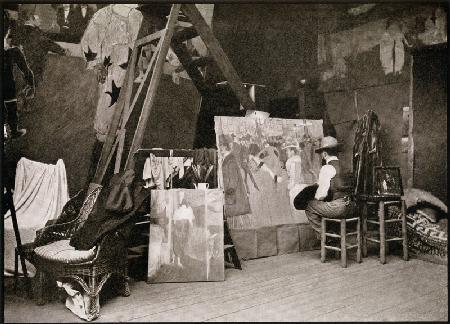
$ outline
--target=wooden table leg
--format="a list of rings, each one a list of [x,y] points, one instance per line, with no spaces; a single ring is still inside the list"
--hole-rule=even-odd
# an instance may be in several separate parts
[[[344,219],[342,219],[340,223],[341,231],[341,266],[345,268],[347,267],[347,257],[346,238],[346,220]]]
[[[363,201],[363,206],[361,215],[362,221],[362,253],[363,257],[367,257],[368,253],[367,252],[367,220],[368,208],[367,203],[364,203]]]
[[[408,244],[407,233],[406,214],[406,205],[404,200],[401,201],[402,224],[403,252],[403,258],[406,262],[409,258],[408,253]]]
[[[378,207],[379,228],[380,248],[380,262],[383,264],[387,263],[386,262],[386,247],[385,226],[385,203],[382,201],[380,201]]]
[[[361,263],[361,222],[361,218],[358,218],[357,223],[357,250],[356,259],[358,263]]]
[[[325,249],[326,241],[326,222],[325,218],[322,218],[321,223],[321,262],[323,263],[325,262],[326,254],[326,247]]]

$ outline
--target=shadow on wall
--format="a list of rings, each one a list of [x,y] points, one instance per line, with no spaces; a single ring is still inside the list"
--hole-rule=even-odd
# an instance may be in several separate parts
[[[36,96],[29,106],[29,111],[20,111],[19,122],[21,126],[27,129],[27,135],[14,141],[10,150],[4,155],[14,166],[22,156],[35,161],[54,164],[59,159],[63,159],[66,169],[70,196],[82,188],[87,180],[87,175],[90,161],[90,157],[94,141],[93,122],[97,100],[97,85],[96,76],[91,72],[86,70],[84,61],[80,58],[60,56],[49,54],[42,81],[36,91]]]

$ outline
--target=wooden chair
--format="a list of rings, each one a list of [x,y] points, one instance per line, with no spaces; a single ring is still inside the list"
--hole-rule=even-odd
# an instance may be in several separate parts
[[[363,256],[367,258],[367,241],[373,242],[379,245],[379,252],[380,262],[385,265],[386,261],[386,253],[389,242],[397,241],[401,241],[403,246],[403,258],[406,262],[409,258],[408,254],[407,239],[406,209],[405,202],[400,196],[396,198],[392,197],[368,196],[364,196],[359,198],[365,202],[365,209],[362,215],[363,251]],[[386,208],[391,205],[400,205],[401,213],[401,218],[396,218],[386,219]],[[387,237],[387,226],[393,223],[401,223],[401,236],[397,236]],[[369,236],[368,228],[368,224],[372,224],[378,227],[376,231],[378,234],[378,238]],[[369,215],[368,211],[370,206],[373,206],[377,208],[377,219],[369,219]]]
[[[39,281],[36,289],[35,296],[39,305],[44,305],[43,290],[47,277],[62,280],[72,279],[78,283],[89,297],[88,307],[88,320],[92,320],[98,317],[100,312],[99,301],[99,294],[104,284],[112,274],[118,274],[121,279],[121,296],[130,296],[127,279],[127,240],[120,231],[109,232],[92,251],[74,251],[78,252],[86,252],[84,256],[68,254],[64,252],[51,255],[51,245],[64,240],[69,240],[71,236],[84,222],[92,210],[102,187],[95,184],[89,191],[82,205],[77,217],[73,220],[65,223],[59,223],[45,227],[37,232],[34,249],[30,258],[37,271],[36,275]]]
[[[357,195],[358,204],[363,205],[362,220],[363,252],[363,256],[367,258],[367,241],[373,242],[379,244],[379,248],[380,263],[386,264],[386,252],[389,242],[397,241],[401,241],[403,245],[403,258],[406,262],[408,258],[406,212],[406,206],[403,197],[403,186],[399,167],[387,166],[377,166],[373,168],[372,189],[372,194],[367,194]],[[387,237],[387,225],[401,223],[401,236],[396,236]],[[401,213],[400,217],[387,219],[386,216],[386,208],[393,205],[398,205],[400,209]],[[368,236],[368,224],[376,225],[378,227],[376,230],[378,238]],[[369,219],[369,213],[370,207],[375,207],[377,219]]]
[[[357,248],[356,256],[356,260],[359,264],[361,261],[361,244],[360,221],[360,217],[355,217],[347,219],[340,219],[322,218],[321,225],[321,262],[325,262],[326,258],[326,249],[337,251],[341,253],[341,266],[345,268],[347,267],[347,253],[349,249]],[[335,223],[339,224],[339,234],[327,232],[327,223],[329,222]],[[340,245],[336,246],[328,245],[326,241],[328,236],[329,237],[340,240]],[[356,231],[347,233],[347,223],[353,223],[357,222]],[[352,245],[348,244],[347,238],[351,236],[356,236],[356,242]]]

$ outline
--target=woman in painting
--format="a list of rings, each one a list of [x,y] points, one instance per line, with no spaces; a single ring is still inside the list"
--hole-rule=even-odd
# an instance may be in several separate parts
[[[179,207],[175,211],[173,217],[173,243],[174,263],[183,269],[183,265],[181,262],[182,258],[184,255],[184,250],[189,238],[189,235],[192,229],[195,218],[192,208],[187,202],[184,198],[184,192],[180,190],[178,198],[181,203]]]
[[[302,160],[299,154],[300,149],[298,144],[294,141],[287,141],[283,144],[282,149],[286,151],[287,158],[286,165],[286,169],[288,177],[288,188],[290,201],[293,208],[293,200],[298,193],[302,190],[305,185],[302,182]]]

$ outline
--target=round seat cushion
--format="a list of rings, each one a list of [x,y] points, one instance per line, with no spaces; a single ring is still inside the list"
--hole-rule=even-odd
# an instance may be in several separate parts
[[[92,260],[96,254],[96,247],[89,250],[77,250],[69,244],[70,240],[59,240],[43,246],[37,247],[35,250],[35,254],[40,257],[50,261],[60,262],[68,264],[84,262]]]

